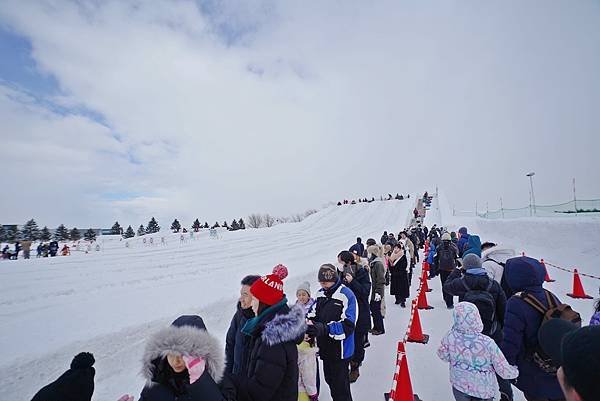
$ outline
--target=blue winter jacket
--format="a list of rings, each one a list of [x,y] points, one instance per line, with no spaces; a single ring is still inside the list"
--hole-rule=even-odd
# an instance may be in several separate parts
[[[518,366],[519,370],[516,386],[531,399],[565,399],[555,375],[548,374],[538,368],[531,359],[532,353],[538,343],[537,335],[543,316],[518,296],[518,292],[524,292],[532,295],[546,306],[547,304],[544,291],[542,287],[545,275],[545,270],[538,260],[527,257],[518,257],[507,260],[504,273],[507,283],[516,294],[507,301],[504,325],[504,337],[501,348],[509,363]]]
[[[463,228],[459,229],[460,237],[457,244],[459,252],[459,257],[463,257],[464,246],[466,245],[470,236],[467,232],[467,228],[461,227]]]

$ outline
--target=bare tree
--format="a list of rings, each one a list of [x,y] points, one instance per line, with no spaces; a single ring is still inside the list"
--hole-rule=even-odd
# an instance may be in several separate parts
[[[301,214],[295,214],[291,216],[291,221],[294,222],[301,222],[304,218],[305,217]]]
[[[247,219],[247,225],[252,228],[259,228],[262,226],[263,222],[263,216],[260,214],[254,213],[256,214],[251,214]]]
[[[304,213],[304,217],[307,217],[313,214],[317,214],[315,213],[319,212],[315,209],[310,209],[308,210]]]
[[[274,217],[267,213],[263,217],[264,225],[267,227],[271,227],[275,224],[275,220]]]

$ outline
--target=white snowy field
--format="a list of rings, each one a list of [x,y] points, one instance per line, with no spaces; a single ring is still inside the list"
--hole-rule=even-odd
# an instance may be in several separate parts
[[[329,207],[300,223],[282,225],[267,229],[221,233],[221,240],[201,239],[184,244],[172,238],[166,246],[145,247],[139,244],[132,248],[111,244],[104,251],[59,258],[0,263],[0,347],[4,357],[0,365],[0,392],[2,400],[29,400],[38,388],[54,379],[66,369],[73,355],[82,350],[93,352],[97,361],[95,401],[114,401],[124,392],[138,396],[144,382],[139,375],[141,355],[146,337],[181,314],[195,313],[204,317],[209,330],[223,339],[234,310],[241,277],[251,273],[266,274],[277,262],[289,266],[290,276],[285,282],[286,293],[293,299],[296,287],[302,280],[310,280],[313,290],[317,289],[316,272],[320,264],[334,261],[337,253],[351,245],[357,235],[379,239],[383,230],[398,232],[405,225],[414,205],[413,200]],[[600,219],[585,219],[484,221],[480,219],[453,219],[442,196],[440,206],[435,203],[426,220],[427,226],[436,223],[455,228],[464,225],[485,239],[510,245],[517,250],[565,267],[577,266],[582,272],[600,274],[596,263],[600,255]],[[439,341],[451,325],[451,313],[443,305],[439,279],[430,280],[429,303],[436,309],[420,312],[424,332],[431,336],[429,344],[407,344],[407,354],[414,391],[425,401],[452,400],[447,367],[435,354]],[[393,304],[393,297],[387,297],[386,335],[372,338],[359,381],[352,385],[354,400],[379,400],[390,388],[393,373],[397,340],[403,338],[410,312]],[[584,322],[592,315],[592,300],[571,300],[564,295],[572,286],[572,275],[549,267],[551,276],[558,281],[546,285],[583,315]],[[598,294],[599,280],[581,278],[586,291],[594,296]],[[331,400],[324,384],[320,400]],[[419,284],[414,277],[410,295]],[[524,400],[516,390],[516,400]]]

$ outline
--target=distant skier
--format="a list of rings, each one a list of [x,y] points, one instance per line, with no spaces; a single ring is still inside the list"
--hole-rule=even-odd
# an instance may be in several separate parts
[[[51,241],[49,245],[49,253],[51,257],[55,257],[57,254],[59,249],[59,245],[57,241]]]

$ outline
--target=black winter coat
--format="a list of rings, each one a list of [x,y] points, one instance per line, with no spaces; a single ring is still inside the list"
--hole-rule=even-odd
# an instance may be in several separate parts
[[[226,337],[226,359],[225,374],[238,374],[245,375],[247,367],[247,362],[249,351],[249,346],[250,340],[249,336],[244,335],[241,331],[248,319],[255,316],[250,308],[246,310],[242,309],[240,303],[238,302],[236,312],[231,321]]]
[[[496,307],[495,318],[498,323],[497,331],[491,337],[497,342],[501,342],[502,338],[502,329],[505,317],[506,306],[507,300],[504,292],[498,283],[487,276],[487,274],[483,275],[463,274],[461,269],[455,269],[450,275],[443,286],[443,291],[459,297],[459,301],[462,301],[467,291],[462,282],[463,279],[471,290],[486,290],[491,279],[493,283],[490,292],[494,299]]]
[[[244,333],[250,333],[250,349],[248,369],[246,376],[236,375],[232,376],[237,392],[237,401],[297,401],[298,395],[298,356],[297,345],[303,340],[306,329],[304,308],[298,305],[288,308],[286,299],[279,304],[275,305],[256,318],[249,320],[244,329]]]
[[[403,298],[409,298],[409,288],[407,266],[407,262],[406,255],[404,255],[399,259],[397,260],[395,264],[389,266],[389,270],[391,275],[390,286],[390,295],[397,295]]]
[[[362,266],[353,265],[354,271],[353,276],[354,276],[353,280],[349,284],[344,278],[343,282],[347,287],[351,289],[355,296],[357,301],[359,313],[355,329],[354,331],[366,333],[371,329],[371,315],[369,303],[369,296],[371,289],[370,273]]]
[[[216,383],[222,379],[224,368],[224,355],[219,341],[207,331],[188,326],[178,327],[170,326],[154,334],[147,343],[143,358],[143,367],[142,374],[147,380],[138,401],[223,401],[234,398],[231,390],[231,396],[224,396]],[[189,377],[186,371],[176,374],[169,366],[165,356],[170,353],[203,357],[206,363],[205,372],[193,384],[189,384]]]
[[[56,380],[39,390],[31,401],[90,401],[94,391],[94,382],[95,370],[93,367],[94,359],[92,355],[87,353],[81,353],[74,358],[71,364],[71,368],[68,370]]]

